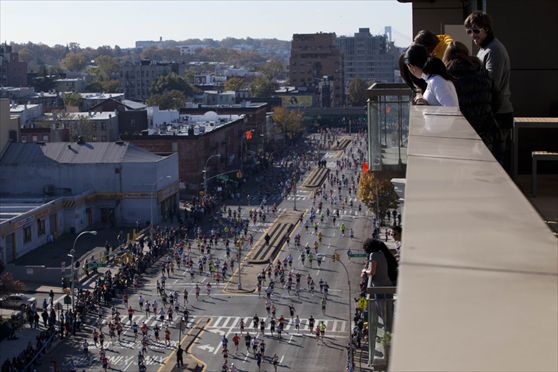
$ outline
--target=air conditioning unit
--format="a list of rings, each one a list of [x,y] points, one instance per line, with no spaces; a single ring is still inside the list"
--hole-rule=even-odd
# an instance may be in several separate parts
[[[56,190],[55,186],[53,185],[45,185],[43,188],[43,193],[46,195],[51,196],[55,194]]]

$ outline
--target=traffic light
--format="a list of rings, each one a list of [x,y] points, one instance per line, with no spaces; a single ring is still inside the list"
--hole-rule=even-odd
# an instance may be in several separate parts
[[[67,281],[65,277],[62,277],[62,287],[63,289],[67,288]]]

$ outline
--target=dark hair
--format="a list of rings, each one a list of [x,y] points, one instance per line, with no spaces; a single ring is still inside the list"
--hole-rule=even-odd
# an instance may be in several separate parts
[[[454,66],[459,63],[464,63],[470,67],[480,67],[480,63],[478,59],[469,55],[469,51],[466,45],[458,41],[453,41],[447,47],[443,57],[443,61],[447,69],[451,71]]]
[[[425,74],[432,75],[439,75],[446,80],[453,81],[453,79],[448,72],[443,62],[438,58],[431,56],[428,51],[424,46],[416,44],[412,44],[407,50],[404,58],[405,64],[409,64],[421,68]]]
[[[413,40],[415,44],[418,44],[423,46],[426,47],[430,54],[435,49],[439,42],[439,40],[437,36],[432,32],[427,30],[420,30],[417,34]]]
[[[401,54],[399,61],[399,65],[400,75],[403,80],[415,94],[420,89],[423,93],[427,87],[427,83],[422,79],[415,77],[409,70],[405,62],[405,54]]]
[[[393,285],[397,285],[398,271],[398,265],[397,261],[393,255],[384,242],[376,239],[367,239],[363,244],[363,248],[365,252],[369,254],[375,252],[381,251],[384,255],[387,263],[387,267],[388,275]]]
[[[477,27],[485,29],[488,35],[493,36],[493,30],[491,17],[487,14],[483,12],[479,11],[474,11],[465,19],[464,24],[465,28],[472,28]]]

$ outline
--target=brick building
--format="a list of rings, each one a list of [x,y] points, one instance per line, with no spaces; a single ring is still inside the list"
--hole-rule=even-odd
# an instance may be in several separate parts
[[[19,61],[19,54],[12,51],[12,47],[5,43],[0,46],[0,86],[19,87],[27,86],[27,62]]]
[[[344,90],[343,61],[342,53],[336,43],[336,33],[317,33],[315,34],[294,34],[291,46],[291,53],[289,65],[289,82],[303,93],[305,91],[317,97],[320,106],[326,106],[325,103],[329,104],[333,107],[338,106],[342,106],[344,102]],[[331,82],[334,90],[330,92],[330,84],[324,84],[324,81]],[[323,87],[327,88],[327,92],[322,92]],[[323,94],[327,95],[326,99],[322,99]],[[327,76],[326,80],[323,79]]]
[[[240,157],[245,155],[241,153],[241,142],[245,117],[237,115],[219,115],[211,111],[201,115],[181,115],[180,122],[160,126],[156,129],[150,129],[148,134],[144,135],[124,136],[125,140],[159,155],[167,155],[173,153],[178,153],[179,169],[179,177],[182,189],[189,193],[203,190],[203,171],[207,162],[208,177],[227,172],[233,176],[240,167]],[[211,156],[217,154],[221,156],[207,161]]]
[[[201,115],[211,110],[215,112],[219,115],[243,115],[245,119],[241,126],[242,131],[252,131],[253,135],[253,139],[255,143],[260,142],[260,140],[264,134],[264,128],[266,124],[266,113],[271,110],[270,105],[264,102],[245,102],[240,104],[212,106],[199,105],[193,108],[180,108],[180,115]]]

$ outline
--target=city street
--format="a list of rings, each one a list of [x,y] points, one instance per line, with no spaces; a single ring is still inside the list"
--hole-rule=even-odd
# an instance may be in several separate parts
[[[253,349],[247,350],[244,336],[248,332],[259,342],[265,342],[261,371],[273,371],[272,357],[277,354],[278,370],[342,371],[346,368],[348,336],[352,328],[350,323],[356,304],[353,299],[359,294],[359,273],[365,262],[365,258],[348,258],[347,250],[358,251],[372,230],[372,218],[364,206],[360,210],[357,198],[345,185],[329,187],[336,200],[333,204],[331,196],[327,201],[320,196],[314,200],[314,189],[307,189],[302,186],[303,175],[296,188],[296,196],[292,192],[278,204],[276,213],[268,212],[266,221],[249,222],[248,231],[256,242],[282,213],[294,209],[295,197],[297,210],[304,213],[303,218],[290,233],[290,242],[284,245],[274,262],[285,265],[292,260],[292,274],[301,273],[300,293],[297,297],[294,287],[289,291],[277,280],[270,300],[276,311],[275,318],[285,317],[286,322],[282,335],[270,332],[270,320],[272,316],[266,309],[267,280],[260,293],[245,285],[246,291],[234,291],[230,285],[225,293],[223,282],[218,283],[205,271],[201,274],[176,267],[166,279],[165,289],[167,294],[177,291],[181,311],[174,314],[172,322],[165,316],[162,322],[158,313],[141,311],[139,304],[140,295],[145,301],[162,303],[157,291],[161,277],[161,269],[165,259],[160,260],[144,274],[138,290],[129,291],[129,303],[134,311],[130,322],[125,304],[120,301],[114,302],[122,320],[123,328],[120,340],[108,336],[108,324],[111,320],[109,308],[105,308],[100,319],[89,313],[87,323],[76,337],[62,343],[50,353],[47,360],[55,360],[62,370],[78,369],[101,370],[99,355],[100,343],[95,344],[92,337],[93,330],[101,325],[105,334],[104,347],[110,370],[138,371],[138,354],[142,348],[141,331],[134,337],[133,324],[148,326],[149,342],[143,359],[148,371],[157,371],[164,362],[175,364],[176,357],[170,353],[176,348],[179,337],[184,338],[197,319],[210,319],[202,333],[189,350],[200,363],[205,363],[208,371],[221,371],[224,361],[222,337],[228,338],[228,365],[232,363],[240,371],[258,371]],[[330,173],[323,184],[329,184],[331,177],[356,177],[360,167],[338,168],[347,153],[356,150],[354,135],[353,141],[345,151],[327,151],[322,154]],[[313,262],[306,259],[302,261],[301,251],[308,245],[313,253],[320,234],[322,238],[316,253],[324,258],[319,266],[316,258],[313,254]],[[212,248],[213,257],[225,262],[228,250],[220,239],[218,244]],[[183,295],[185,288],[189,293],[186,306],[189,311],[188,323],[180,330],[180,318],[184,304]],[[309,329],[308,320],[312,316],[316,324],[325,323],[325,334],[318,339],[313,329]],[[322,279],[329,287],[325,311],[322,311],[322,296],[319,283]],[[198,260],[203,257],[193,240],[190,256],[196,269]],[[295,316],[300,316],[300,330],[295,329],[295,323],[290,314],[289,305],[294,306]],[[255,315],[266,322],[264,333],[253,325]],[[341,263],[333,260],[333,253],[339,253],[341,260],[349,270],[348,278]],[[241,205],[241,219],[249,219],[247,205]],[[155,341],[152,336],[156,326],[161,329],[160,342]],[[315,290],[310,292],[307,284],[308,275],[314,280]],[[236,350],[232,340],[235,334],[241,336],[240,345]],[[308,221],[314,210],[317,231]],[[164,331],[168,327],[171,342],[165,345]],[[257,279],[244,277],[242,283],[255,283]],[[294,238],[300,234],[300,247],[295,246]],[[84,339],[88,344],[88,355],[83,352]],[[339,217],[333,221],[334,210],[339,210]],[[348,279],[351,280],[352,293],[349,297]],[[323,202],[322,211],[316,212],[319,202]],[[200,289],[200,297],[196,299],[196,284]],[[207,295],[207,283],[211,283],[211,293]],[[360,141],[360,150],[365,151],[364,141]],[[233,210],[237,210],[238,205],[226,205]],[[236,247],[232,246],[232,255],[236,257]],[[345,233],[340,232],[342,223],[345,227]],[[241,320],[245,324],[242,336]],[[248,252],[247,243],[242,255]],[[330,216],[326,215],[326,209],[330,209]],[[354,237],[349,236],[352,229]]]

